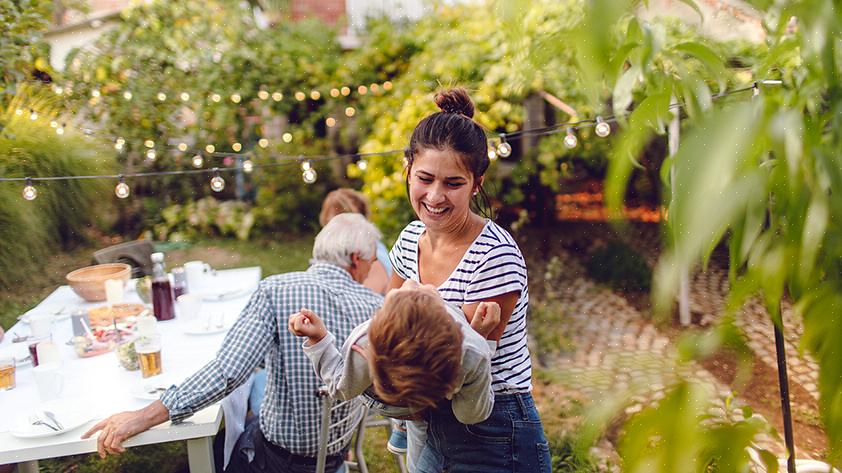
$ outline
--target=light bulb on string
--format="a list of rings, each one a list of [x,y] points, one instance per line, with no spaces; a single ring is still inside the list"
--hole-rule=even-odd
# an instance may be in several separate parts
[[[221,95],[215,93],[211,95],[211,100],[216,103],[219,103],[221,100]]]
[[[254,170],[254,165],[252,161],[248,159],[247,159],[243,161],[243,165],[242,165],[244,173],[250,173]]]
[[[310,94],[310,96],[311,100],[315,101],[320,99],[321,95],[321,93],[317,90],[312,90]]]
[[[366,170],[368,165],[367,160],[363,159],[360,159],[357,163],[357,166],[361,172]]]
[[[185,102],[187,102],[190,98],[190,97],[189,93],[185,92],[182,92],[180,95],[180,99]]]
[[[330,96],[334,98],[338,97],[340,94],[340,90],[337,88],[332,88],[330,91]]]
[[[188,145],[186,143],[182,142],[180,142],[177,146],[177,148],[179,151],[184,152],[188,149]]]
[[[157,156],[156,153],[157,152],[153,149],[149,149],[148,151],[147,149],[146,156],[147,160],[151,161],[155,161]]]
[[[62,95],[64,91],[64,89],[60,86],[56,86],[54,89],[55,94],[58,95]]]
[[[354,116],[356,112],[355,108],[350,106],[345,109],[345,115],[350,118]]]
[[[56,130],[56,133],[59,135],[63,135],[65,131],[65,125],[63,122],[61,125],[60,124]]]
[[[392,89],[393,85],[392,82],[388,81],[383,82],[383,86],[384,90],[388,91]]]
[[[501,141],[497,148],[497,154],[501,157],[505,158],[510,156],[512,151],[512,147],[506,140],[505,135],[501,135]]]
[[[129,91],[125,91],[123,94],[124,99],[128,101],[130,101],[133,97],[132,93]]]
[[[311,184],[315,182],[317,178],[317,172],[313,169],[308,169],[304,171],[303,170],[302,177],[304,182],[308,184]]]
[[[343,96],[347,96],[350,94],[351,90],[349,87],[345,86],[343,86],[340,90],[341,95]]]
[[[336,119],[332,117],[329,117],[325,120],[326,126],[330,127],[334,127],[336,124]]]
[[[19,108],[17,108],[15,112],[16,114],[16,115],[20,116],[23,115],[23,110]]]
[[[277,102],[281,101],[283,98],[283,94],[280,92],[276,92],[272,93],[272,99]]]
[[[366,95],[368,91],[368,88],[364,85],[360,85],[359,87],[358,85],[357,91],[359,95]]]
[[[262,138],[258,140],[258,144],[261,148],[265,148],[268,147],[269,143],[269,140],[265,138]]]
[[[115,188],[115,194],[118,198],[123,199],[127,198],[130,194],[130,190],[129,186],[125,183],[125,179],[122,175],[118,175],[119,181]]]
[[[292,142],[293,138],[293,136],[291,133],[287,132],[282,135],[282,139],[285,143],[289,143]]]
[[[236,152],[237,152],[241,151],[242,147],[242,144],[238,142],[236,142],[232,144],[232,150]]]
[[[309,160],[305,160],[301,162],[301,167],[302,171],[307,171],[311,169],[312,169],[312,165],[310,161]]]
[[[488,154],[488,158],[492,161],[494,161],[498,158],[496,148],[495,146],[489,146],[487,156]]]
[[[266,90],[260,90],[258,93],[258,98],[259,98],[264,101],[268,99],[270,95]]]
[[[306,95],[305,93],[301,91],[296,91],[298,92],[295,92],[294,96],[297,101],[303,101],[306,99]]]
[[[209,154],[213,154],[215,151],[215,146],[212,144],[208,144],[207,146],[206,144],[205,151]]]
[[[220,192],[224,189],[225,185],[225,181],[220,175],[218,168],[214,168],[214,177],[211,179],[210,184],[211,189],[215,192]]]
[[[54,129],[58,127],[58,123],[54,120],[50,122],[50,124],[51,128],[55,128]]]
[[[38,116],[38,114],[34,109],[30,109],[30,114],[29,116],[30,120],[37,120]]]
[[[100,97],[101,93],[99,89],[93,89],[91,92],[91,96],[95,98],[96,98]]]
[[[575,148],[578,144],[578,140],[574,132],[574,130],[572,127],[567,129],[566,135],[563,140],[563,143],[566,148],[571,149]]]
[[[371,83],[373,84],[370,84],[369,88],[372,93],[374,93],[378,92],[380,87],[379,84],[375,83]]]
[[[144,145],[148,148],[154,148],[155,145],[153,140],[148,139],[144,141]]]
[[[606,137],[611,133],[611,128],[609,124],[603,120],[602,116],[597,116],[596,118],[595,133],[600,137]]]
[[[202,155],[200,154],[196,154],[192,159],[192,163],[193,167],[197,168],[201,168],[203,166],[204,160]]]
[[[167,97],[165,93],[161,92],[160,91],[157,95],[157,99],[162,102],[166,101]]]
[[[232,102],[236,104],[240,103],[241,99],[242,99],[240,95],[235,93],[236,94],[232,94],[230,98]]]
[[[32,184],[31,178],[27,177],[25,181],[25,185],[22,193],[22,197],[26,200],[30,201],[34,200],[37,196],[37,190]]]
[[[122,150],[125,144],[125,139],[121,137],[118,137],[115,141],[114,146],[115,150],[119,151],[123,151]]]

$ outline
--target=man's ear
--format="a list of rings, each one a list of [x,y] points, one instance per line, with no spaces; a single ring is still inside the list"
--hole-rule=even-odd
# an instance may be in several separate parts
[[[351,261],[350,268],[356,268],[360,260],[359,254],[357,253],[351,253],[350,257]]]

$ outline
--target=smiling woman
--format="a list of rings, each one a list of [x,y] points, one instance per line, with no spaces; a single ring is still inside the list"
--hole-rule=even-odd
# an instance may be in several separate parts
[[[402,231],[390,254],[394,270],[390,288],[398,288],[406,279],[433,285],[445,301],[462,309],[470,322],[482,302],[496,302],[501,308],[500,322],[487,337],[496,350],[491,361],[494,407],[488,419],[469,425],[460,423],[447,404],[428,411],[427,441],[420,452],[409,451],[410,469],[422,473],[441,472],[446,464],[451,473],[473,471],[494,472],[511,471],[550,472],[549,448],[531,394],[531,365],[526,334],[526,318],[529,299],[525,261],[516,243],[508,232],[487,218],[487,199],[482,186],[489,162],[485,132],[473,119],[474,106],[464,89],[458,88],[438,93],[435,101],[442,111],[428,116],[417,125],[410,140],[406,180],[410,202],[419,220],[411,223]],[[414,437],[421,425],[414,422],[408,432]],[[408,444],[413,448],[413,437]]]

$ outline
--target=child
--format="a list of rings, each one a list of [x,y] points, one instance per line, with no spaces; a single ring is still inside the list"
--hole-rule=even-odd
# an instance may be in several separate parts
[[[499,324],[500,307],[495,303],[481,303],[470,325],[460,309],[444,303],[434,287],[407,281],[401,288],[388,292],[382,307],[371,320],[356,327],[346,341],[341,352],[334,346],[334,339],[317,315],[306,309],[289,317],[289,330],[295,335],[308,337],[303,348],[332,396],[348,400],[359,395],[369,407],[387,417],[409,419],[408,461],[411,472],[426,440],[425,409],[437,407],[443,400],[449,400],[454,415],[461,423],[472,424],[484,421],[491,412],[494,397],[491,387],[490,361],[497,343],[485,340],[485,336]]]

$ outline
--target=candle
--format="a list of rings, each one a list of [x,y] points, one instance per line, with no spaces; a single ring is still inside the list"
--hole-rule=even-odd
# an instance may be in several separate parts
[[[123,302],[123,281],[115,279],[110,279],[105,281],[106,298],[109,306]]]

